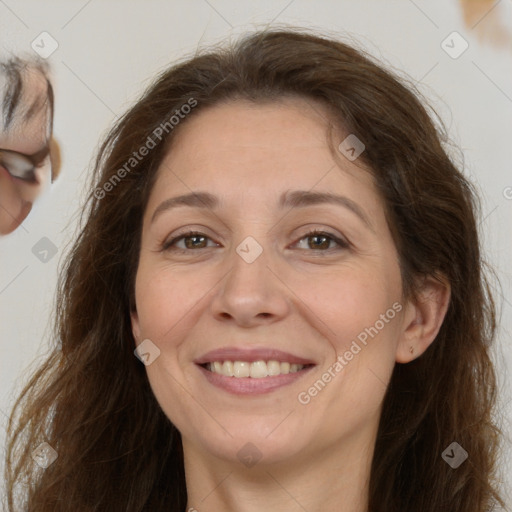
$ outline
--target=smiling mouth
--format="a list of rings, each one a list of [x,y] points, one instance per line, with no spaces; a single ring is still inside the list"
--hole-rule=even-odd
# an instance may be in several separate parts
[[[255,379],[283,375],[291,373],[296,373],[306,368],[313,366],[312,364],[298,364],[273,360],[266,361],[260,360],[252,362],[244,361],[227,361],[218,361],[210,362],[200,365],[207,370],[213,373],[227,377],[242,378],[251,378]]]

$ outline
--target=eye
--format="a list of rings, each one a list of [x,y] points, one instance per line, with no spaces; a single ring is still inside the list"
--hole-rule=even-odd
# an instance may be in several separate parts
[[[34,172],[35,168],[31,161],[24,155],[5,151],[0,153],[0,163],[13,178],[31,183],[38,183]]]
[[[304,240],[309,240],[313,243],[307,243],[307,247],[311,248],[313,250],[317,251],[326,252],[334,249],[335,250],[345,249],[349,247],[349,243],[341,239],[333,234],[329,232],[317,230],[313,230],[302,237],[297,243],[298,244]],[[329,247],[333,241],[338,247]]]
[[[199,232],[192,232],[183,233],[163,244],[162,250],[175,250],[179,252],[184,252],[188,250],[199,249],[203,249],[208,247],[205,244],[207,240],[211,240],[207,236]],[[177,243],[184,241],[185,246],[177,246]]]
[[[332,250],[339,250],[349,248],[349,243],[343,240],[331,233],[324,231],[314,230],[309,232],[298,240],[297,245],[306,240],[310,240],[313,242],[306,244],[311,250],[325,252]],[[186,252],[190,250],[208,248],[209,237],[199,232],[192,231],[178,235],[162,245],[162,251],[171,251]],[[330,247],[333,242],[338,247]],[[182,241],[185,245],[178,246]],[[219,246],[215,242],[213,246]]]
[[[14,178],[28,183],[38,183],[38,181],[33,171],[34,170],[31,170],[18,175],[13,175]]]

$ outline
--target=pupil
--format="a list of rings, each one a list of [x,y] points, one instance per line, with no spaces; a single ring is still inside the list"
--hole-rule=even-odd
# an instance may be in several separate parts
[[[328,238],[323,235],[316,235],[312,237],[315,241],[315,244],[319,239],[323,239],[325,242]],[[325,243],[323,244],[321,243],[319,244],[325,246]],[[327,240],[327,247],[329,243]]]
[[[203,239],[204,241],[204,237],[200,236],[190,236],[192,237],[188,237],[188,246],[194,247],[198,246],[192,242],[192,240]]]

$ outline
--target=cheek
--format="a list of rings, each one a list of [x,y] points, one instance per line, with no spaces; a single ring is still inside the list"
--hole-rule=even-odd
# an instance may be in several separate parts
[[[172,269],[161,263],[153,265],[141,262],[136,279],[136,300],[139,322],[142,336],[169,344],[169,339],[178,338],[189,330],[194,320],[195,311],[201,307],[201,301],[212,288],[215,281],[209,279],[205,272],[194,272],[183,269]]]
[[[403,306],[401,302],[399,290],[392,291],[394,287],[379,291],[374,284],[354,295],[353,303],[345,316],[346,321],[344,325],[340,325],[340,331],[344,328],[344,334],[337,345],[337,352],[342,355],[346,363],[346,372],[352,375],[356,384],[365,388],[374,384],[379,387],[386,382],[395,363],[395,354],[401,327],[401,313]]]
[[[347,280],[344,282],[346,294],[328,297],[332,301],[327,315],[325,310],[318,312],[324,322],[330,325],[331,335],[328,340],[332,347],[332,354],[315,377],[305,383],[302,394],[298,398],[301,404],[306,403],[310,414],[323,418],[323,427],[326,437],[339,436],[341,432],[355,432],[378,421],[381,406],[395,363],[396,344],[399,336],[399,315],[400,303],[391,299],[387,293],[371,293],[376,288],[369,283],[365,288]]]
[[[40,196],[43,188],[41,184],[33,184],[19,183],[17,189],[18,187],[18,192],[21,199],[25,201],[30,203],[34,203],[36,199]]]
[[[354,421],[358,413],[363,417],[378,410],[395,362],[395,355],[400,326],[401,294],[399,268],[389,267],[385,273],[377,266],[366,266],[358,268],[354,267],[339,270],[328,279],[316,281],[310,287],[308,304],[325,327],[326,337],[332,348],[332,356],[327,360],[323,369],[325,380],[330,388],[327,393],[321,392],[322,396],[316,403],[319,408],[325,407],[334,411],[354,411]],[[307,296],[305,287],[302,296]],[[311,389],[312,395],[316,393],[315,389]]]
[[[304,299],[320,320],[324,322],[336,349],[345,350],[347,345],[361,333],[377,323],[379,330],[383,331],[392,324],[391,320],[396,316],[396,312],[392,307],[401,295],[400,290],[400,279],[398,269],[389,267],[386,273],[377,266],[365,265],[353,265],[338,268],[330,274],[313,276],[307,281],[303,280],[296,288],[298,295]]]
[[[178,346],[191,327],[189,319],[190,311],[197,300],[197,288],[185,286],[183,277],[178,273],[168,271],[157,266],[151,267],[142,259],[137,272],[135,287],[135,293],[138,321],[141,334],[141,340],[149,339],[157,346],[160,352],[157,358],[146,369],[149,382],[156,399],[167,416],[178,428],[182,427],[180,419],[188,417],[187,409],[181,398],[185,384],[178,360]]]
[[[188,432],[191,420],[200,426],[205,420],[194,399],[187,400],[186,397],[190,397],[190,384],[187,380],[188,367],[182,364],[183,351],[180,347],[189,339],[190,333],[198,319],[196,312],[200,306],[200,299],[208,289],[203,281],[197,277],[191,281],[182,273],[160,268],[148,271],[142,266],[138,272],[136,280],[136,300],[138,317],[142,339],[149,339],[160,349],[159,356],[146,369],[148,380],[153,393],[163,412],[181,432]]]
[[[31,208],[31,204],[24,204],[22,198],[16,185],[5,169],[0,167],[0,234],[7,234],[13,231],[27,216]]]

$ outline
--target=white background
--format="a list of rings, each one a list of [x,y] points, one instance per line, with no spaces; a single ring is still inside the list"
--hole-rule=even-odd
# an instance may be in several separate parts
[[[504,37],[501,48],[491,42],[499,33],[493,22],[503,23],[511,32],[512,0],[489,1],[487,11],[466,26],[463,21],[461,4],[454,0],[375,0],[353,1],[269,0],[256,2],[228,0],[152,1],[72,1],[0,0],[0,59],[7,59],[9,52],[30,54],[32,41],[45,30],[58,42],[58,48],[50,57],[56,94],[55,134],[61,144],[63,156],[62,173],[49,192],[37,201],[30,215],[16,232],[0,239],[0,440],[3,448],[7,414],[28,372],[47,351],[50,321],[58,268],[71,239],[88,179],[87,171],[100,139],[116,117],[124,112],[156,73],[173,61],[192,54],[198,45],[205,46],[268,24],[289,24],[313,28],[362,46],[390,66],[407,75],[427,97],[448,126],[451,138],[464,152],[466,172],[482,191],[484,212],[480,226],[488,260],[499,272],[503,293],[497,297],[503,313],[495,356],[500,377],[500,410],[503,414],[503,427],[510,438],[512,433],[511,380],[508,368],[512,367],[512,329],[511,256],[512,194],[506,197],[507,187],[512,187],[512,41]],[[454,31],[459,32],[470,46],[458,59],[451,58],[441,47],[441,42]],[[39,262],[30,249],[43,237],[48,237],[58,248],[58,254],[47,263]],[[511,466],[503,469],[506,490],[512,488]],[[509,444],[504,460],[510,460],[512,452]]]

